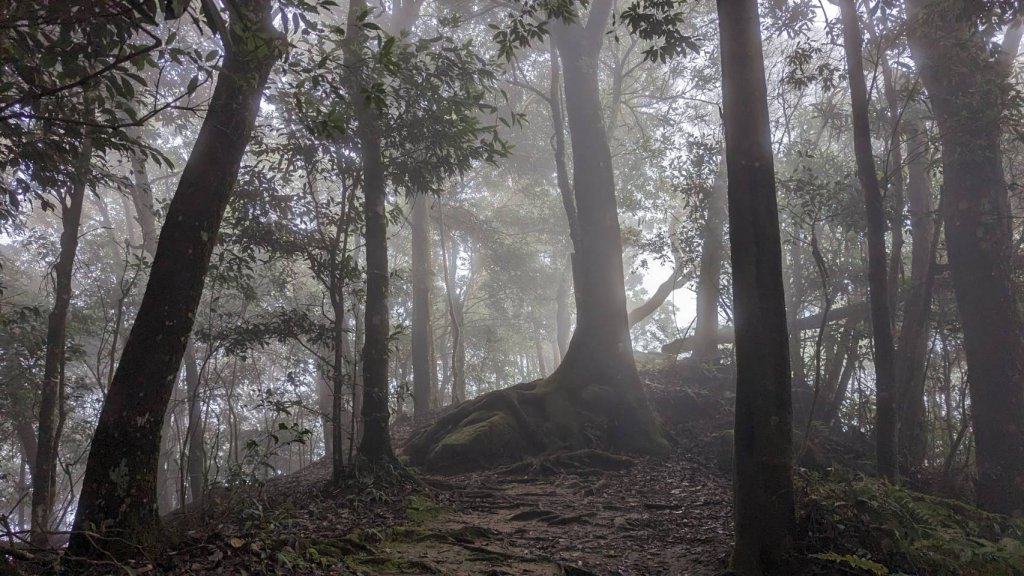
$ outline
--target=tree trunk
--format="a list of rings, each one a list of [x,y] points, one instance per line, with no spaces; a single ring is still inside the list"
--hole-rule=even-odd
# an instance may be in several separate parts
[[[876,377],[876,418],[875,431],[877,468],[880,475],[890,480],[898,479],[897,420],[895,378],[895,353],[889,297],[885,240],[885,208],[874,160],[870,130],[868,93],[864,76],[862,42],[859,19],[854,0],[838,0],[842,15],[844,44],[850,86],[854,143],[858,178],[864,195],[867,224],[869,296],[874,350],[874,366]]]
[[[728,175],[728,202],[736,341],[735,348],[737,375],[735,418],[735,508],[736,542],[732,557],[732,568],[738,575],[783,574],[796,532],[792,471],[792,410],[786,305],[782,271],[782,256],[763,56],[757,0],[718,0],[723,85],[724,117]]]
[[[387,241],[387,193],[381,143],[381,132],[379,114],[369,99],[366,60],[367,35],[359,20],[368,9],[364,0],[351,0],[348,13],[348,37],[345,43],[345,63],[348,67],[350,95],[356,117],[356,136],[359,146],[364,198],[366,276],[365,317],[365,338],[362,357],[363,389],[362,432],[357,455],[362,462],[374,468],[380,465],[397,465],[390,438],[388,358],[390,345],[389,280]]]
[[[466,384],[464,370],[464,345],[462,339],[462,320],[457,299],[454,277],[457,273],[458,249],[453,236],[451,251],[446,248],[447,242],[442,209],[439,205],[439,235],[447,303],[451,330],[451,342],[452,346],[450,367],[452,379],[451,400],[453,405],[463,402],[466,398]]]
[[[572,332],[570,302],[570,295],[572,287],[572,264],[571,259],[568,265],[568,273],[561,273],[556,295],[556,336],[559,355],[558,361],[561,361],[567,352]]]
[[[65,384],[64,379],[67,317],[72,293],[72,282],[83,206],[92,153],[91,138],[87,133],[82,140],[71,190],[61,196],[62,231],[58,258],[54,266],[54,305],[48,317],[43,378],[41,390],[35,462],[32,477],[32,521],[31,542],[33,546],[48,547],[57,480],[57,456],[65,412],[64,399]]]
[[[928,167],[930,156],[927,137],[922,124],[916,123],[906,130],[910,136],[908,151],[910,157],[908,186],[912,236],[911,285],[904,304],[903,321],[899,337],[895,368],[897,389],[900,393],[900,416],[899,441],[901,460],[904,471],[916,470],[923,465],[927,446],[924,394],[929,335],[929,317],[935,273],[934,268],[939,232],[934,225],[931,202],[931,185]]]
[[[628,323],[630,327],[634,326],[651,315],[661,307],[668,298],[679,286],[683,271],[681,265],[677,265],[674,269],[669,278],[660,284],[654,293],[644,302],[632,310],[628,312]]]
[[[550,449],[598,446],[608,449],[662,454],[668,447],[648,404],[634,362],[627,318],[621,242],[611,156],[602,119],[597,60],[612,7],[612,0],[592,1],[587,24],[552,23],[552,31],[563,65],[567,115],[573,153],[574,198],[580,232],[574,265],[578,324],[562,363],[549,378],[525,383],[476,398],[442,417],[434,426],[413,438],[407,449],[412,462],[432,468],[470,468],[521,458]]]
[[[606,441],[619,448],[646,451],[661,450],[665,442],[655,424],[640,383],[633,357],[627,314],[621,243],[612,159],[603,120],[597,63],[612,4],[611,0],[599,0],[592,3],[586,24],[553,24],[552,39],[556,44],[563,69],[563,84],[572,152],[574,201],[577,213],[578,239],[573,266],[577,315],[577,323],[565,356],[551,380],[575,395],[590,387],[589,393],[597,393],[602,385],[607,387],[608,401],[615,403],[603,408],[615,414]]]
[[[1007,187],[1001,157],[1002,114],[1009,91],[1005,66],[989,52],[989,40],[981,35],[976,18],[985,7],[972,1],[907,0],[912,54],[920,71],[940,131],[944,182],[941,202],[947,252],[963,334],[968,371],[977,471],[976,499],[979,505],[987,510],[1006,513],[1024,510],[1024,325],[1016,297],[1012,263],[1014,254]]]
[[[411,340],[411,349],[413,369],[413,414],[415,423],[426,422],[435,403],[433,396],[434,392],[435,371],[433,361],[433,331],[431,325],[431,288],[433,281],[431,266],[431,248],[429,224],[429,212],[432,199],[424,195],[418,195],[413,199],[412,216],[412,276],[413,284]]]
[[[196,508],[203,505],[206,486],[206,462],[207,454],[205,446],[205,428],[202,417],[202,402],[200,397],[201,375],[200,367],[194,351],[194,344],[190,341],[186,348],[183,361],[185,365],[186,385],[186,394],[188,405],[187,441],[188,445],[186,469],[188,474],[189,491],[192,505]]]
[[[693,357],[699,360],[708,360],[717,356],[718,344],[716,337],[718,330],[718,304],[720,293],[720,280],[724,248],[723,228],[727,218],[727,176],[724,154],[707,199],[707,217],[702,236],[702,244],[697,287],[697,297]]]
[[[102,409],[90,452],[69,547],[72,554],[88,557],[103,549],[116,557],[137,552],[136,545],[155,544],[158,521],[156,506],[156,479],[164,414],[189,337],[219,227],[259,110],[262,93],[272,67],[281,54],[279,34],[272,25],[270,0],[232,1],[231,24],[224,34],[225,59],[204,121],[168,211],[145,294]]]

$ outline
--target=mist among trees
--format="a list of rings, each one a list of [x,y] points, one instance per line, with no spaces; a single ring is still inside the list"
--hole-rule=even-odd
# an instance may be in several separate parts
[[[550,1],[314,0],[0,1],[0,574],[456,574],[1014,575],[1024,573],[1024,310],[1021,306],[1024,111],[1018,55],[1024,31],[1024,7],[1008,0],[560,0]]]

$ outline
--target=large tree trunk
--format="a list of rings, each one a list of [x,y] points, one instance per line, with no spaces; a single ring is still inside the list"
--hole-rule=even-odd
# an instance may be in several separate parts
[[[886,220],[884,202],[876,169],[871,142],[868,95],[863,66],[863,41],[859,19],[854,0],[838,0],[842,15],[844,44],[849,79],[854,143],[858,178],[864,195],[867,225],[869,297],[871,314],[876,382],[876,422],[875,426],[876,460],[879,475],[894,481],[898,475],[897,424],[895,366],[895,350],[889,297],[885,236]]]
[[[728,201],[734,308],[736,324],[735,493],[736,542],[731,562],[733,570],[740,575],[783,574],[796,532],[792,471],[792,407],[786,307],[782,270],[782,255],[764,65],[756,0],[718,0],[723,85],[724,117],[728,175]]]
[[[350,94],[355,112],[357,141],[359,146],[364,197],[365,249],[366,266],[365,331],[362,359],[363,388],[362,419],[363,430],[357,454],[360,461],[372,467],[397,464],[390,438],[388,361],[390,333],[390,322],[388,296],[389,282],[387,243],[387,193],[381,143],[381,131],[378,113],[369,99],[366,60],[367,36],[359,18],[368,9],[365,0],[351,0],[348,13],[348,37],[345,44],[345,62],[348,67]]]
[[[161,233],[148,285],[102,410],[88,459],[69,549],[74,555],[92,555],[103,549],[116,556],[136,553],[136,545],[154,544],[158,526],[156,503],[156,476],[164,414],[190,334],[219,227],[258,114],[262,93],[271,69],[282,53],[280,36],[272,24],[270,0],[249,0],[231,2],[231,22],[224,34],[225,59],[202,128],[184,170]]]
[[[938,241],[938,232],[933,220],[931,197],[932,191],[928,166],[930,158],[927,136],[921,123],[914,123],[906,131],[909,135],[909,176],[908,187],[912,236],[911,285],[904,304],[903,321],[899,336],[895,370],[897,389],[900,394],[899,442],[902,467],[907,473],[923,466],[927,446],[924,391],[929,335],[929,318],[934,280],[934,265]]]
[[[431,287],[433,282],[431,266],[431,248],[429,224],[429,211],[432,200],[424,195],[418,195],[413,199],[412,216],[412,276],[413,284],[411,342],[413,373],[414,420],[419,423],[425,422],[435,404],[434,393],[436,377],[433,360],[433,332],[431,324]]]
[[[989,53],[989,40],[981,35],[977,20],[985,6],[972,0],[907,0],[911,46],[940,131],[943,169],[942,206],[947,251],[959,315],[963,328],[969,382],[978,474],[976,492],[978,505],[998,513],[1024,510],[1024,326],[1015,293],[1012,265],[1014,253],[1008,195],[1001,155],[1002,114],[1008,93],[1006,67]]]
[[[72,282],[83,206],[92,153],[91,137],[87,134],[83,136],[75,171],[75,179],[66,195],[61,195],[62,229],[59,254],[54,267],[54,305],[48,317],[44,363],[44,372],[41,390],[35,462],[32,472],[32,524],[31,541],[34,546],[44,547],[48,546],[51,519],[56,492],[57,457],[64,416],[64,375],[66,344],[66,326],[72,291]]]
[[[706,199],[707,209],[707,216],[702,236],[702,244],[697,287],[697,296],[693,356],[697,360],[708,360],[717,356],[718,349],[717,334],[719,325],[718,320],[718,305],[720,294],[720,279],[724,254],[723,228],[727,218],[727,175],[724,154],[713,184]]]
[[[602,119],[597,60],[613,1],[599,0],[591,3],[587,25],[554,23],[551,31],[563,64],[567,115],[573,153],[574,197],[580,235],[574,265],[578,324],[562,363],[550,377],[479,397],[452,412],[408,445],[412,462],[435,468],[475,467],[519,458],[554,448],[580,448],[592,446],[625,451],[662,452],[668,449],[644,394],[634,361],[628,326],[621,243],[611,156]]]

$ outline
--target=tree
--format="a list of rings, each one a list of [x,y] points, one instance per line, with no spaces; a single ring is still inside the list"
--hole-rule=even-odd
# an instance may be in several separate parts
[[[898,476],[897,423],[897,396],[895,374],[895,350],[887,273],[888,262],[886,257],[885,236],[886,217],[883,197],[875,165],[870,132],[868,91],[864,77],[862,37],[859,18],[854,0],[838,0],[842,17],[844,43],[851,96],[854,144],[858,178],[864,195],[867,225],[869,294],[874,350],[874,362],[876,377],[876,461],[879,474],[890,480],[896,480]]]
[[[272,67],[282,54],[280,33],[273,27],[269,0],[249,0],[229,3],[229,23],[217,26],[224,45],[225,58],[206,116],[167,213],[145,294],[105,401],[90,450],[69,548],[74,555],[89,556],[104,550],[115,555],[131,553],[135,545],[153,545],[159,521],[156,509],[156,477],[163,418],[192,328],[220,223],[256,120],[263,91]]]
[[[496,460],[515,459],[556,446],[578,448],[594,445],[618,450],[657,453],[668,447],[654,419],[641,386],[633,357],[627,317],[621,242],[612,161],[604,124],[600,98],[597,60],[612,7],[611,0],[593,2],[585,23],[553,23],[552,32],[564,74],[563,83],[573,162],[573,189],[579,236],[573,263],[577,316],[576,328],[562,362],[550,377],[481,396],[450,413],[408,445],[412,463],[438,468],[471,467]]]
[[[980,22],[991,17],[989,4],[962,0],[907,0],[908,28],[912,54],[920,72],[940,134],[943,181],[941,204],[946,247],[963,334],[969,377],[972,422],[975,434],[977,471],[976,500],[986,510],[1007,513],[1024,509],[1024,320],[1016,296],[1012,262],[1015,253],[1001,145],[1003,118],[1008,92],[1006,59],[992,56]],[[1003,54],[1016,54],[1019,35],[1007,34]]]
[[[435,387],[436,373],[434,367],[433,344],[434,340],[431,322],[431,287],[433,283],[431,264],[432,253],[430,240],[429,215],[431,200],[422,194],[412,199],[412,243],[413,311],[412,335],[414,418],[419,423],[425,422],[428,415],[435,405]]]
[[[796,530],[792,476],[792,428],[791,381],[776,188],[757,0],[718,0],[722,71],[722,88],[728,187],[728,203],[736,342],[735,349],[737,375],[735,421],[735,510],[736,542],[731,561],[732,569],[739,575],[782,574],[792,547]]]
[[[389,278],[387,240],[387,192],[381,142],[381,122],[370,92],[366,51],[367,35],[363,23],[369,13],[365,0],[352,0],[349,7],[347,40],[344,46],[346,64],[349,70],[349,86],[354,112],[361,167],[364,204],[366,270],[365,331],[362,358],[364,396],[362,406],[363,432],[357,455],[363,463],[372,467],[386,465],[399,466],[391,445],[389,425],[388,360],[391,330],[388,301]]]
[[[707,191],[706,198],[707,214],[703,230],[697,289],[697,310],[693,354],[694,358],[706,360],[714,358],[717,354],[719,344],[717,340],[721,270],[724,254],[724,240],[722,231],[727,215],[727,187],[724,153],[713,184]]]
[[[908,154],[909,158],[907,187],[913,243],[912,247],[910,288],[906,297],[898,344],[895,371],[899,401],[899,443],[901,466],[904,472],[914,471],[924,463],[927,447],[925,401],[926,372],[929,342],[929,319],[935,275],[935,261],[939,240],[939,230],[934,221],[930,170],[931,154],[923,122],[912,120],[905,131],[908,135]]]
[[[92,146],[89,133],[83,133],[74,177],[67,192],[58,194],[61,213],[62,230],[59,255],[54,266],[54,304],[47,321],[45,360],[39,413],[37,450],[32,471],[32,543],[36,546],[48,545],[50,524],[55,494],[58,449],[64,417],[64,370],[66,347],[66,327],[72,292],[72,280],[79,239],[79,231],[92,154]]]

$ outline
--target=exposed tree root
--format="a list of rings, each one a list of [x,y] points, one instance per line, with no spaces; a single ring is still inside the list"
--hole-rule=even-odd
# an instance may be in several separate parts
[[[620,377],[590,368],[571,370],[564,364],[553,376],[487,394],[458,406],[431,426],[413,435],[404,449],[411,463],[428,470],[446,472],[458,472],[517,463],[536,456],[540,459],[522,464],[524,473],[571,471],[582,473],[593,470],[618,470],[628,467],[629,459],[598,450],[605,449],[625,452],[664,453],[668,446],[662,433],[654,421],[638,383],[635,388],[622,382],[629,374]]]

